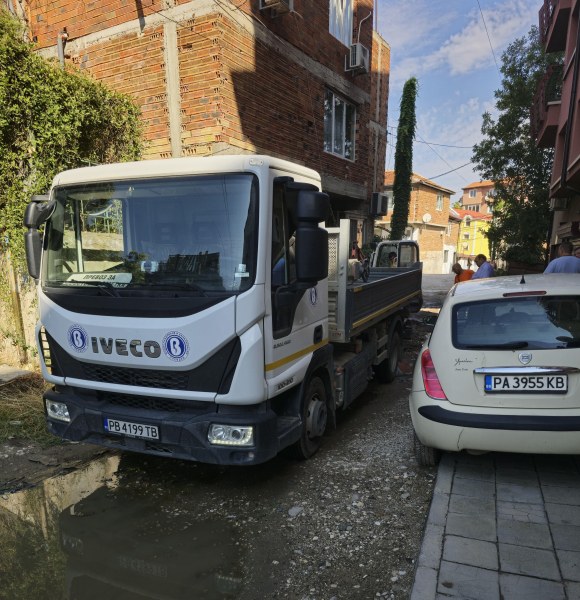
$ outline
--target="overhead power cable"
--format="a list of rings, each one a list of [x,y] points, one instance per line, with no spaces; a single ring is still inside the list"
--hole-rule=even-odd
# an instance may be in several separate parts
[[[446,172],[436,175],[437,176],[428,177],[428,179],[433,180],[448,174],[456,171],[473,163],[470,161],[456,168]]]
[[[480,1],[481,0],[477,0],[477,2],[481,16],[484,26],[490,47],[496,67],[499,73],[501,74],[496,58],[493,46],[491,41],[486,23],[481,6]]]

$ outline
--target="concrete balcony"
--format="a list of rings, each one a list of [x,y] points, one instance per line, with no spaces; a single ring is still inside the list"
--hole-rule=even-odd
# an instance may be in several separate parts
[[[572,0],[544,0],[544,3],[539,12],[539,22],[540,40],[546,52],[553,52],[564,51],[566,46],[566,38],[568,23],[571,14]]]
[[[539,83],[530,112],[531,134],[537,146],[547,148],[555,146],[561,109],[562,79],[563,70],[562,65],[550,65]]]

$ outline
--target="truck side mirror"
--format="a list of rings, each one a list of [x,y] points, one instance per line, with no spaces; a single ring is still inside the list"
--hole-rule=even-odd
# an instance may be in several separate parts
[[[296,268],[296,276],[298,283],[313,285],[328,276],[328,231],[319,227],[318,223],[328,218],[330,204],[328,195],[323,193],[311,190],[300,190],[298,194],[295,211],[296,224],[295,262]]]
[[[24,219],[24,224],[29,230],[24,234],[25,240],[25,247],[28,271],[31,277],[35,279],[39,279],[40,273],[41,249],[41,240],[38,228],[49,218],[53,211],[55,206],[55,202],[49,202],[49,195],[34,195],[25,210]]]
[[[33,195],[25,210],[24,219],[24,226],[30,229],[37,229],[47,220],[54,209],[55,203],[53,202],[49,202],[49,195]]]

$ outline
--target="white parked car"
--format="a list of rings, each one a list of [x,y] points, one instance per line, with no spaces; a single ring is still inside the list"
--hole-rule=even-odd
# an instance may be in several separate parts
[[[441,450],[480,452],[492,451],[552,454],[580,454],[580,274],[550,274],[501,277],[469,281],[453,286],[445,299],[432,333],[423,346],[416,362],[410,399],[410,410],[415,433],[415,453],[421,465],[437,464]]]

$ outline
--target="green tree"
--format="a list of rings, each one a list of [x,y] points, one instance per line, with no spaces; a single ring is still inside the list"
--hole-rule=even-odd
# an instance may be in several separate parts
[[[531,135],[530,122],[530,110],[540,77],[545,73],[549,63],[561,60],[559,56],[546,55],[540,43],[538,29],[534,26],[525,37],[515,40],[502,55],[502,87],[494,93],[497,117],[493,117],[489,112],[483,114],[482,134],[484,138],[480,144],[475,145],[472,158],[478,172],[485,178],[493,181],[496,193],[493,209],[493,219],[487,235],[489,239],[492,257],[532,264],[543,263],[546,259],[548,232],[550,226],[549,189],[554,150],[537,147]]]
[[[0,134],[0,255],[9,248],[12,259],[21,267],[23,258],[23,230],[22,221],[25,207],[32,194],[46,193],[55,174],[60,170],[91,164],[138,159],[142,150],[142,131],[139,108],[128,97],[111,91],[101,84],[78,72],[66,71],[55,61],[48,61],[34,53],[32,45],[26,41],[21,23],[0,7]]]
[[[413,164],[413,142],[415,137],[416,123],[416,113],[417,79],[413,77],[406,81],[402,94],[395,152],[395,173],[393,187],[393,194],[394,206],[391,221],[390,240],[402,239],[407,226],[412,182]]]

